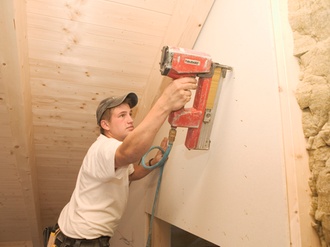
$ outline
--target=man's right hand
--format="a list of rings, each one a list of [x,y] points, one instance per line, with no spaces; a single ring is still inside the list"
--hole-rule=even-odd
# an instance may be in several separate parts
[[[197,79],[195,78],[188,77],[184,77],[182,78],[176,79],[171,82],[164,91],[161,97],[161,99],[169,109],[168,109],[171,113],[171,111],[175,111],[181,109],[186,103],[190,101],[192,93],[191,90],[195,90],[197,87]]]

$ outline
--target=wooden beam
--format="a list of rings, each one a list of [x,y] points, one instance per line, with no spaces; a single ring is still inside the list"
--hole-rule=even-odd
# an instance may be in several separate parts
[[[160,68],[159,64],[161,56],[161,50],[164,45],[174,46],[188,48],[193,48],[194,45],[212,7],[215,0],[183,0],[181,1],[177,1],[168,29],[159,47],[159,55],[157,56],[150,74],[146,88],[143,96],[139,103],[138,111],[136,115],[135,122],[138,123],[142,120],[162,91],[164,87],[169,81],[160,74]]]
[[[171,225],[168,223],[156,217],[155,216],[153,224],[152,235],[151,246],[154,247],[170,247],[171,245]]]
[[[301,123],[301,111],[299,107],[294,93],[298,82],[299,82],[298,73],[296,74],[295,69],[292,65],[294,60],[292,48],[284,44],[286,37],[291,31],[287,21],[287,2],[283,1],[271,0],[275,46],[277,66],[277,71],[279,86],[279,94],[281,113],[282,127],[283,149],[287,186],[287,202],[288,206],[290,229],[290,234],[291,246],[304,247],[312,246],[315,247],[320,247],[320,242],[316,232],[312,227],[312,219],[309,212],[311,203],[310,189],[308,183],[310,176],[310,172],[308,164],[308,154],[306,148],[305,139],[302,129],[297,128]]]
[[[29,79],[28,48],[26,20],[26,2],[19,0],[2,0],[0,3],[0,29],[3,31],[0,39],[0,57],[1,61],[0,68],[1,76],[0,81],[4,89],[4,100],[7,107],[12,135],[12,148],[16,162],[15,164],[19,178],[24,199],[26,214],[30,228],[33,246],[41,246],[42,240],[42,234],[37,187],[36,183],[35,158],[33,142],[34,137],[32,119],[31,93]]]

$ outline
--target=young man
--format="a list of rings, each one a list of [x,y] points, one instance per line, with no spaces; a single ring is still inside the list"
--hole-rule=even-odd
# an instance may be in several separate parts
[[[155,136],[170,113],[183,107],[191,98],[191,90],[196,89],[196,78],[180,78],[170,83],[141,123],[134,129],[131,109],[137,104],[138,99],[135,93],[130,93],[120,97],[111,97],[103,100],[99,105],[96,112],[97,123],[100,127],[101,134],[89,149],[83,161],[72,196],[69,202],[63,209],[58,220],[59,230],[55,242],[56,246],[109,246],[109,240],[113,235],[123,214],[127,203],[130,181],[142,178],[147,175],[150,171],[137,164],[151,146]],[[157,163],[163,155],[159,151],[151,161],[150,165]],[[161,144],[162,149],[166,149],[168,138],[164,138]]]

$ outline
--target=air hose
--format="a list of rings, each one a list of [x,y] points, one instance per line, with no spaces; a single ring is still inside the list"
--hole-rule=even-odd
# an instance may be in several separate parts
[[[159,146],[154,146],[150,148],[147,152],[142,158],[141,163],[144,168],[147,169],[151,170],[160,167],[160,169],[158,181],[156,189],[155,194],[152,210],[149,227],[148,238],[147,242],[146,247],[150,247],[151,245],[152,226],[154,217],[154,214],[159,193],[160,186],[161,184],[164,167],[165,164],[168,159],[169,154],[172,148],[174,140],[175,140],[176,133],[176,129],[175,127],[171,127],[168,138],[168,145],[166,151],[164,150]],[[150,151],[155,150],[153,149],[157,149],[162,152],[163,156],[161,160],[155,164],[151,166],[146,165],[145,160],[148,155]]]

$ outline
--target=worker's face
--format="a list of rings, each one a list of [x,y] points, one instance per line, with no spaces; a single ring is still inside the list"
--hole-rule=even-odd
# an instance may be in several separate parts
[[[128,134],[134,130],[134,128],[132,116],[132,111],[128,104],[124,103],[112,109],[112,111],[111,116],[109,121],[107,121],[108,127],[108,131],[107,131],[110,135],[112,137],[120,141],[123,141]]]

